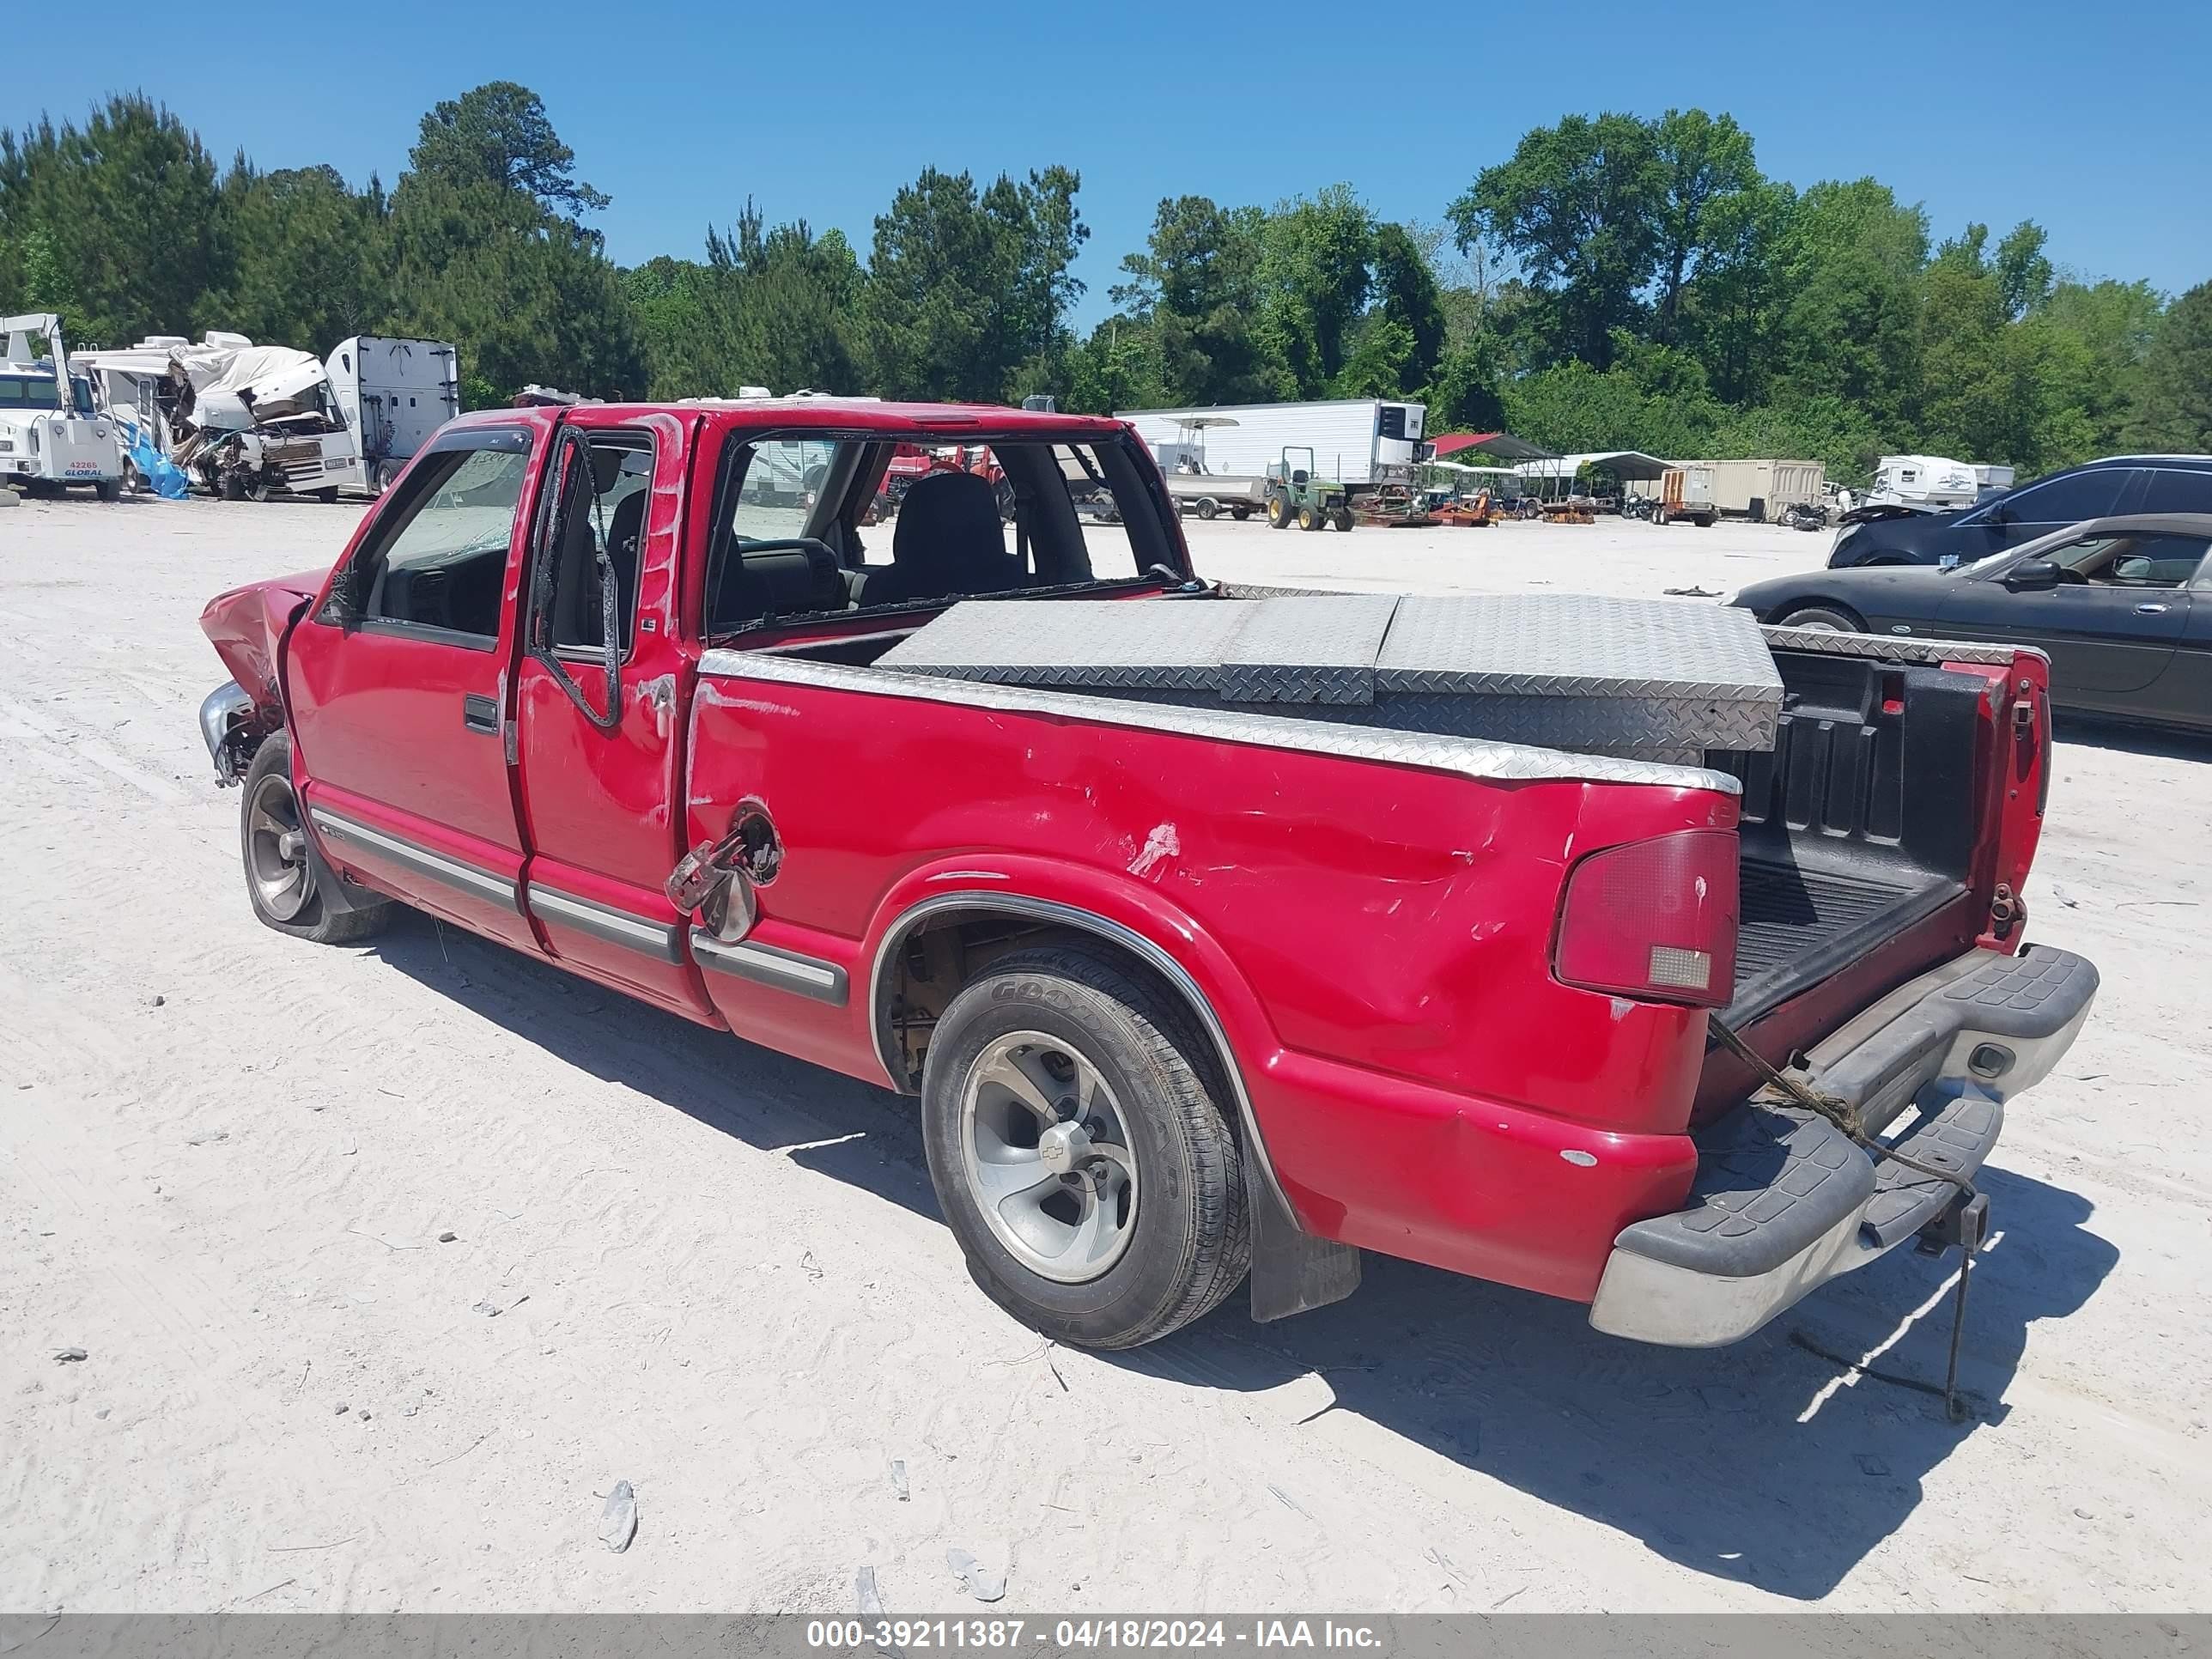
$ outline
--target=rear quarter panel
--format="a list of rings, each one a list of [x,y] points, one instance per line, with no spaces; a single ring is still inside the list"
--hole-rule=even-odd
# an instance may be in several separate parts
[[[1684,1131],[1704,1048],[1696,1012],[1577,991],[1551,977],[1550,945],[1565,870],[1588,851],[1650,835],[1736,822],[1734,797],[1713,790],[1576,781],[1506,781],[1148,728],[708,672],[693,703],[689,826],[693,843],[721,836],[743,797],[766,804],[787,848],[781,873],[761,892],[757,940],[839,963],[854,988],[843,1008],[748,985],[722,1006],[739,1034],[883,1083],[867,992],[877,950],[912,905],[939,891],[1015,892],[1074,907],[1137,930],[1190,972],[1224,1025],[1281,1185],[1307,1226],[1327,1236],[1565,1295],[1589,1295],[1618,1227],[1680,1200],[1694,1160]],[[1594,1166],[1562,1160],[1560,1151],[1595,1146]]]

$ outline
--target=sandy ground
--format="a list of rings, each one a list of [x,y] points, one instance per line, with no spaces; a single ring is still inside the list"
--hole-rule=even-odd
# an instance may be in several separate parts
[[[1118,1358],[1049,1349],[984,1300],[936,1217],[913,1119],[893,1097],[690,1027],[418,918],[365,951],[313,948],[258,927],[239,887],[235,796],[210,787],[192,713],[221,672],[195,618],[218,588],[329,559],[357,517],[350,507],[72,502],[0,508],[0,1610],[852,1610],[855,1570],[870,1565],[892,1612],[974,1611],[945,1562],[960,1548],[1010,1571],[1004,1610],[2202,1609],[2212,1605],[2201,1526],[2209,1480],[2207,1200],[2202,951],[2212,749],[2087,733],[2064,743],[2035,882],[2033,936],[2091,953],[2106,975],[2099,1012],[2059,1073],[2018,1108],[1986,1181],[2000,1234],[1976,1279],[1966,1372],[1979,1420],[1954,1428],[1928,1395],[1875,1380],[1846,1384],[1791,1334],[1914,1378],[1941,1377],[1950,1266],[1897,1253],[1729,1351],[1676,1353],[1599,1337],[1573,1307],[1375,1257],[1353,1302],[1273,1328],[1249,1324],[1239,1299],[1176,1340]],[[1205,568],[1243,580],[1423,587],[1724,588],[1819,559],[1826,539],[1785,532],[1629,526],[1301,535],[1225,523],[1192,530]],[[600,1497],[632,1480],[643,1519],[627,1554],[598,1543]]]

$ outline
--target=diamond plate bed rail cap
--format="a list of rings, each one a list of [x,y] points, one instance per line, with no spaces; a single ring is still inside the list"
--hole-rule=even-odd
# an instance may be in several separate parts
[[[1706,790],[1734,796],[1742,793],[1738,779],[1707,768],[1573,754],[1516,744],[1366,728],[1310,719],[1127,701],[1062,691],[934,677],[720,648],[703,653],[699,669],[704,680],[720,678],[811,686],[1146,730],[1304,753],[1321,753],[1487,779],[1517,781],[1563,780]],[[702,684],[701,696],[712,696],[713,687]]]
[[[2020,653],[2048,660],[2047,654],[2035,647],[1948,640],[1851,633],[1825,629],[1762,625],[1761,631],[1770,648],[1859,658],[1938,665],[1951,661],[1994,665],[2009,664]]]

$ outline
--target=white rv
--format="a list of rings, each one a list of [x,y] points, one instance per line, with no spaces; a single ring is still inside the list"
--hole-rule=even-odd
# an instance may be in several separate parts
[[[1885,455],[1879,459],[1873,490],[1867,498],[1869,505],[1900,506],[1924,512],[1938,512],[1971,506],[1979,499],[1984,483],[1975,466],[1942,457],[1923,455]]]
[[[73,371],[56,313],[28,313],[0,319],[0,335],[5,336],[4,356],[0,356],[0,482],[14,483],[39,494],[76,485],[90,486],[103,501],[120,498],[123,474],[122,447],[112,422],[95,408],[92,386]],[[45,356],[38,355],[38,343],[45,343]]]

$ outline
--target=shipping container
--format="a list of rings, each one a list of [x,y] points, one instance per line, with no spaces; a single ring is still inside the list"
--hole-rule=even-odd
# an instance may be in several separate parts
[[[1419,404],[1367,399],[1116,411],[1116,417],[1129,422],[1169,471],[1194,448],[1203,452],[1203,471],[1212,476],[1261,477],[1280,462],[1285,447],[1312,449],[1316,472],[1361,493],[1385,483],[1411,483],[1425,447],[1425,406]],[[1214,424],[1226,417],[1236,424]]]

